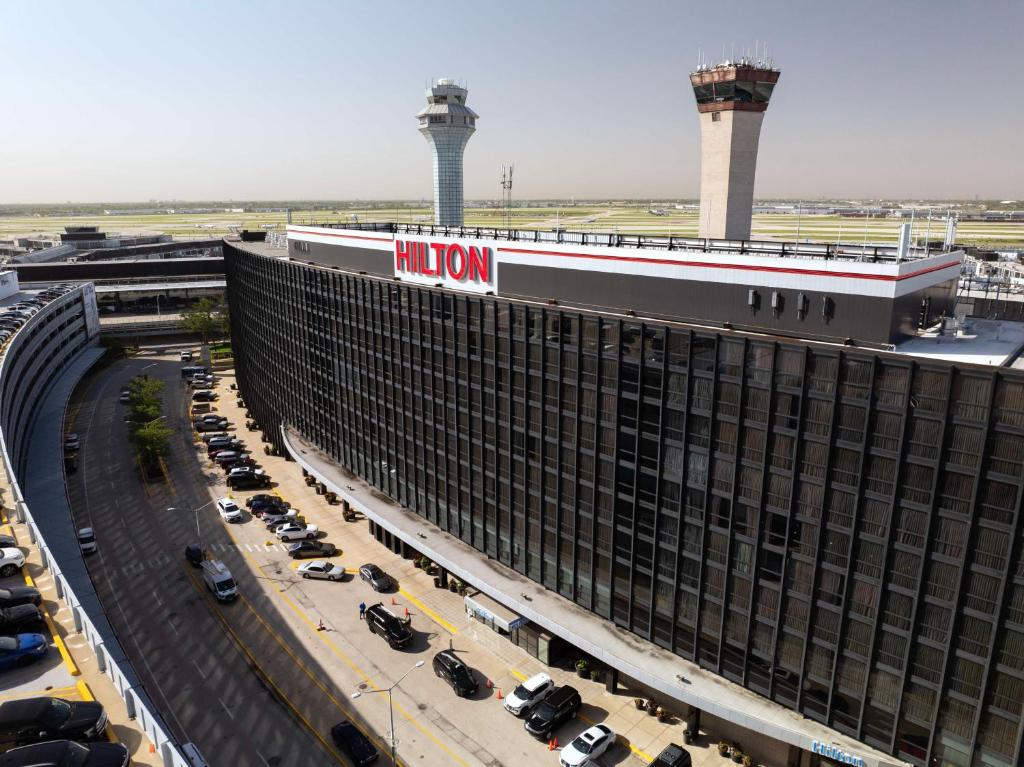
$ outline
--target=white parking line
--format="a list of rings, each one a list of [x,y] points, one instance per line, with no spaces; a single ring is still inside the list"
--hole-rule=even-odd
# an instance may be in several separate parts
[[[229,716],[230,718],[234,719],[234,716],[226,705],[221,698],[218,697],[218,701],[224,710]]]
[[[207,674],[204,672],[195,659],[193,659],[192,662],[195,667],[200,675],[205,679],[207,678]]]

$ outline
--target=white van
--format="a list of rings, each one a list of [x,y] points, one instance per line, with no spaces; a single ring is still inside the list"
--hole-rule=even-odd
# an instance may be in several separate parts
[[[230,601],[237,597],[237,588],[228,568],[220,560],[206,560],[201,563],[202,576],[207,587],[219,601]]]

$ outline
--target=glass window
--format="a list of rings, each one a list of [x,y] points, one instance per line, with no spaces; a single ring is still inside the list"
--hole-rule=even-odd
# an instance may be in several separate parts
[[[730,81],[724,82],[715,83],[714,87],[715,91],[715,101],[719,102],[733,100],[735,97],[735,81]]]
[[[754,84],[754,102],[769,102],[774,87],[774,83],[758,82]]]
[[[714,98],[712,84],[703,84],[701,85],[694,86],[694,92],[697,104],[704,104],[713,102]]]
[[[747,81],[737,81],[735,84],[735,101],[750,102],[754,100],[754,93],[755,83]]]

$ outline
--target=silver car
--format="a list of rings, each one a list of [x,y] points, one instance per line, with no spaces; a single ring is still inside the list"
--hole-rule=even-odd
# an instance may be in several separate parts
[[[300,565],[296,570],[302,577],[308,579],[312,578],[333,581],[339,581],[343,579],[345,572],[344,568],[333,564],[325,560],[313,560]]]

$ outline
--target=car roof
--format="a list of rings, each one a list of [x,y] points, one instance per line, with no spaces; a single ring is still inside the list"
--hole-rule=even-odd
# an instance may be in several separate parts
[[[83,527],[78,530],[78,535],[93,535],[95,530],[91,527]]]
[[[523,682],[522,685],[528,689],[534,690],[551,681],[551,678],[547,673],[541,672],[536,674]]]
[[[43,715],[50,707],[51,699],[46,697],[35,697],[3,702],[0,706],[0,723],[6,723],[33,720]]]

